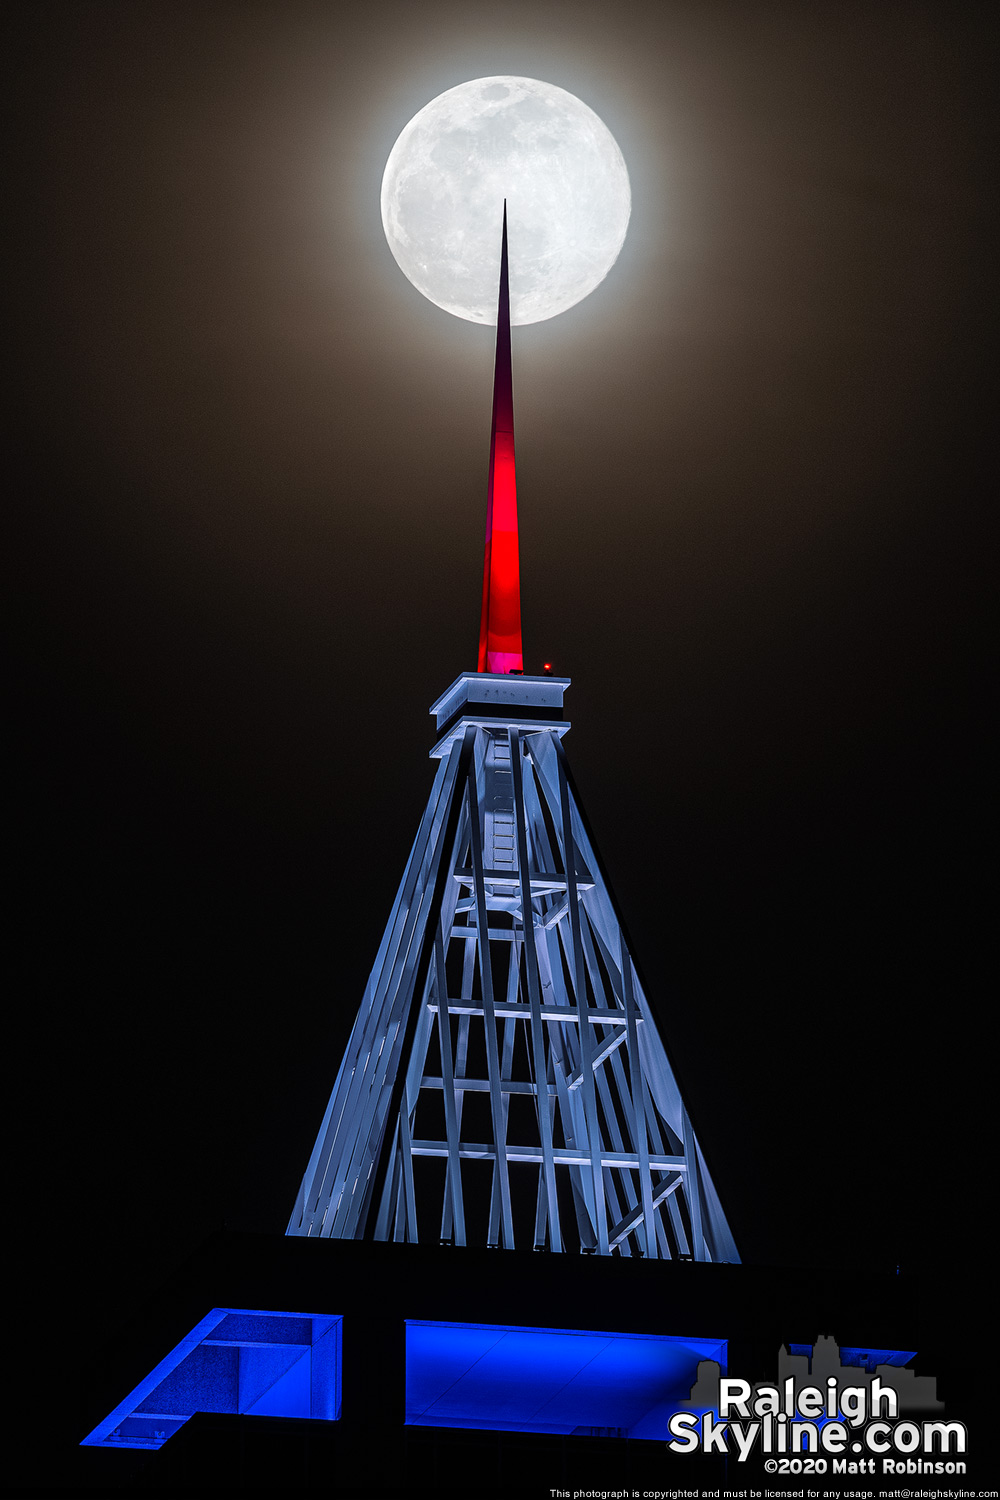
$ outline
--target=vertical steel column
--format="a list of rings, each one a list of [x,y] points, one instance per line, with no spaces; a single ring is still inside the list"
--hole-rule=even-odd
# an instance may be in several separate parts
[[[643,1209],[643,1233],[646,1257],[656,1257],[656,1239],[653,1218],[652,1188],[648,1155],[642,1068],[638,1042],[637,1010],[632,979],[632,961],[625,944],[624,934],[619,930],[621,971],[628,1032],[630,1091],[634,1124],[633,1137],[639,1163],[641,1198]]]
[[[594,1074],[598,1095],[604,1110],[605,1127],[610,1138],[610,1145],[616,1152],[625,1154],[626,1148],[619,1124],[606,1065],[607,1057],[601,1058],[601,1043],[595,1046]],[[581,930],[585,959],[598,1007],[612,1009],[614,1005],[608,1001],[594,946],[592,928],[587,914],[585,902],[580,900]],[[607,1201],[616,1224],[624,1218],[619,1201],[619,1187],[630,1210],[637,1208],[638,1198],[630,1171],[624,1171],[618,1176],[609,1168],[605,1189]],[[627,1090],[622,1088],[619,1079],[615,1077],[616,1090],[626,1118],[629,1112]],[[619,1254],[631,1255],[631,1251],[626,1242],[619,1246]],[[619,1037],[623,1028],[617,1027],[613,1029]],[[609,1240],[609,1250],[614,1248]]]
[[[583,1080],[582,1087],[592,1173],[598,1250],[600,1254],[609,1254],[607,1219],[600,1145],[600,1133],[593,1065],[593,1042],[588,1014],[589,1005],[584,972],[574,844],[568,786],[560,743],[556,738],[564,861],[569,904],[581,1065]]]
[[[435,968],[439,1046],[441,1061],[448,1154],[446,1193],[450,1196],[454,1243],[460,1247],[466,1244],[464,1210],[460,1162],[460,1133],[456,1107],[449,1005],[442,933],[439,928],[435,936]]]
[[[418,1239],[416,1204],[413,1169],[412,1145],[409,1118],[409,1100],[405,1097],[399,1115],[400,1139],[400,1152],[402,1164],[406,1211],[406,1227],[405,1238],[407,1242],[416,1243]]]
[[[467,774],[473,873],[478,932],[478,939],[491,1112],[494,1141],[494,1169],[500,1194],[504,1247],[514,1249],[513,1224],[506,1153],[501,1144],[504,1136],[500,1089],[500,1062],[498,1050],[489,940],[489,921],[485,890],[479,805],[474,759],[470,756]],[[471,748],[477,732],[472,726],[465,730],[466,744]]]
[[[692,1241],[692,1254],[695,1261],[703,1261],[707,1259],[703,1222],[702,1199],[697,1157],[697,1147],[692,1126],[683,1102],[681,1108],[682,1115],[683,1147],[687,1170],[685,1174],[685,1187],[691,1223]]]
[[[561,1251],[562,1247],[553,1153],[552,1122],[549,1104],[544,1034],[541,1016],[541,996],[531,897],[520,731],[514,726],[510,732],[511,755],[515,808],[515,819],[528,994],[531,1011],[530,1025],[531,1051],[536,1087],[536,1103],[542,1153],[542,1174],[546,1196],[551,1251]]]
[[[516,1036],[517,1018],[505,1017],[503,1023],[503,1040],[500,1079],[500,1098],[503,1137],[494,1143],[498,1159],[502,1150],[506,1162],[508,1122],[510,1107],[510,1091],[503,1086],[510,1083],[514,1047]],[[498,1177],[495,1172],[491,1197],[488,1244],[497,1244],[501,1202],[498,1190]],[[506,1001],[509,1005],[516,1001],[518,978],[515,943],[509,943],[511,961],[508,970]]]

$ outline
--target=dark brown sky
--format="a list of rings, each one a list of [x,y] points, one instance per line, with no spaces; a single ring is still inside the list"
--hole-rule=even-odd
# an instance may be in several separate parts
[[[429,785],[427,705],[475,656],[491,387],[491,332],[443,314],[407,284],[384,242],[377,204],[382,167],[399,130],[436,93],[482,74],[524,73],[570,89],[603,116],[622,148],[633,184],[633,221],[618,265],[590,299],[556,320],[514,331],[526,662],[572,676],[570,753],[741,1248],[749,1260],[896,1263],[951,1253],[972,1217],[946,1164],[975,1121],[971,1068],[983,1000],[968,959],[978,925],[980,648],[986,600],[981,523],[990,494],[988,356],[996,282],[987,251],[991,8],[969,4],[721,3],[87,3],[26,5],[14,29],[13,159],[19,192],[13,265],[18,656],[22,669],[23,934],[29,962],[17,1009],[42,1021],[19,1125],[50,1179],[58,1153],[63,1232],[85,1243],[85,1296],[102,1299],[222,1221],[282,1230]],[[21,1202],[40,1190],[32,1153]]]

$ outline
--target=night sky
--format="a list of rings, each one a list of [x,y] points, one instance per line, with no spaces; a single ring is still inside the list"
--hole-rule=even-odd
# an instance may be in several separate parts
[[[525,666],[571,676],[567,751],[743,1259],[773,1264],[937,1268],[975,1257],[986,1211],[965,1193],[985,1152],[990,986],[978,977],[986,851],[983,725],[995,267],[989,255],[990,7],[957,3],[345,3],[40,3],[22,7],[13,29],[14,254],[10,263],[15,635],[16,944],[22,965],[8,1004],[12,1232],[88,1332],[218,1226],[283,1231],[431,781],[429,703],[476,659],[494,334],[443,313],[409,286],[383,240],[378,198],[383,165],[400,129],[431,97],[467,79],[504,72],[542,78],[576,94],[605,119],[632,177],[633,219],[619,262],[595,293],[565,315],[513,331]]]

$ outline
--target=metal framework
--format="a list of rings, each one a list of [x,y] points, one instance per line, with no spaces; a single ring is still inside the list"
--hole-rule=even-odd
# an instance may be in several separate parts
[[[656,1027],[575,793],[563,747],[562,697],[569,680],[469,673],[461,676],[434,706],[442,736],[432,753],[440,765],[288,1228],[289,1234],[421,1241],[733,1262],[738,1254]]]
[[[571,781],[562,744],[564,678],[522,676],[506,208],[502,228],[494,392],[478,672],[463,674],[436,703],[438,772],[287,1230],[294,1235],[424,1241],[732,1262],[739,1258],[640,982]]]

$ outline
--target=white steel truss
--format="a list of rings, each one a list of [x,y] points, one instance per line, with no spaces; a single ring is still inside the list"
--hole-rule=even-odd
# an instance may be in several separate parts
[[[459,717],[436,748],[438,772],[288,1226],[288,1234],[435,1242],[735,1262],[739,1257],[642,987],[573,786],[560,736],[569,727],[523,706],[551,702],[552,679],[504,678],[496,696],[520,700],[471,713],[472,696],[489,697],[490,674],[470,674],[459,680]]]

